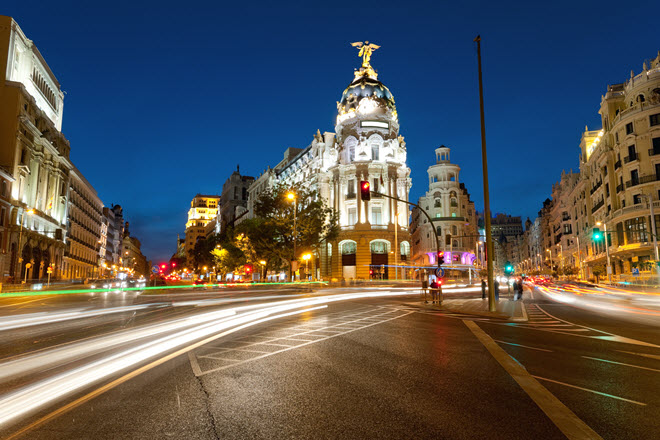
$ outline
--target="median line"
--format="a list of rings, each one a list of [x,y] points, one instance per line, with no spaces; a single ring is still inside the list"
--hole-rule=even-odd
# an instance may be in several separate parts
[[[619,400],[624,401],[642,406],[646,406],[647,404],[640,402],[609,394],[589,389],[570,384],[563,382],[537,376],[531,376],[540,380],[562,385],[565,386],[593,393],[599,395]]]
[[[554,395],[542,385],[523,367],[515,361],[488,335],[473,321],[463,320],[465,324],[498,362],[532,399],[539,407],[562,432],[568,439],[583,440],[603,439],[598,434],[578,417]]]

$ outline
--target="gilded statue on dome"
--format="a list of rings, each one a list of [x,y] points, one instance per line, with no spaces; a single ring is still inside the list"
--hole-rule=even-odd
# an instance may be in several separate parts
[[[370,64],[370,59],[373,52],[374,51],[380,48],[380,46],[374,44],[370,44],[368,40],[364,42],[357,42],[351,43],[352,46],[359,48],[358,56],[363,57],[362,67],[360,71],[367,74],[368,76],[376,78],[377,76],[374,70]]]

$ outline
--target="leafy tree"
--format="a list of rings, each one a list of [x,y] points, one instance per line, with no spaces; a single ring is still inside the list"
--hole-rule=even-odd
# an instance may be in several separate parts
[[[339,234],[338,216],[335,210],[327,206],[317,191],[297,185],[291,187],[279,185],[269,189],[261,194],[255,205],[255,214],[262,221],[249,223],[243,227],[243,223],[238,226],[244,228],[247,236],[256,253],[264,256],[266,260],[273,263],[285,261],[291,263],[300,257],[304,252],[317,251],[322,243],[336,239]],[[290,193],[295,194],[295,203],[286,196]],[[294,242],[297,250],[294,256]]]
[[[592,272],[594,275],[596,279],[596,283],[600,282],[599,281],[599,276],[605,273],[605,267],[602,265],[597,265],[592,267]]]

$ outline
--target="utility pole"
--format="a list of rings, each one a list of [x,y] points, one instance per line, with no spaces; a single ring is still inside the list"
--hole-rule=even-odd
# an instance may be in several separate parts
[[[485,130],[484,104],[483,93],[482,67],[480,46],[481,38],[479,34],[474,40],[477,44],[479,89],[480,109],[481,133],[483,177],[484,195],[484,212],[486,235],[486,249],[488,280],[488,289],[489,311],[494,312],[496,310],[493,269],[493,246],[491,230],[491,216],[489,194],[487,156]]]

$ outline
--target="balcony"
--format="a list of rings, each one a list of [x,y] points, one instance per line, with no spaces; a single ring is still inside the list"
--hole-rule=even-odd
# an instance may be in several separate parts
[[[622,192],[624,189],[624,184],[619,184],[621,185],[617,185],[616,190],[617,193]]]
[[[626,182],[626,188],[634,187],[635,186],[639,185],[639,179],[635,179],[637,180],[630,180]]]
[[[592,194],[602,186],[602,180],[598,182],[594,185],[590,191],[590,194]]]
[[[592,210],[592,214],[596,212],[599,209],[604,206],[605,202],[604,200],[600,200],[595,206],[593,206]]]
[[[653,156],[658,155],[660,154],[660,148],[652,148],[648,150],[648,152],[649,156]]]
[[[624,158],[624,164],[637,160],[639,160],[639,155],[636,153],[634,153]]]
[[[643,176],[639,178],[639,183],[642,184],[658,181],[659,179],[657,175],[650,175],[646,176]]]
[[[614,167],[615,170],[621,167],[621,160],[619,160],[615,162]]]

